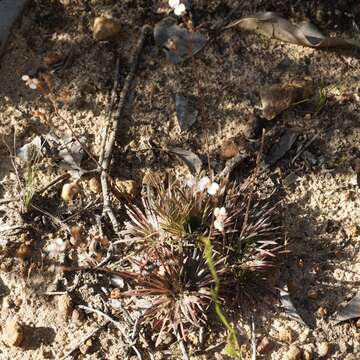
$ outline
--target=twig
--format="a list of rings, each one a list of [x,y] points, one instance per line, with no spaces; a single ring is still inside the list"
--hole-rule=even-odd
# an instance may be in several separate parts
[[[110,321],[111,320],[108,320],[103,323],[103,324],[96,328],[91,331],[82,338],[67,352],[60,358],[58,359],[60,360],[64,360],[80,347],[83,344],[89,339],[93,336],[100,330],[107,325]]]
[[[302,146],[294,157],[291,161],[291,164],[295,164],[294,163],[299,156],[317,139],[318,135],[319,134],[316,134]]]
[[[16,230],[25,230],[29,228],[30,228],[30,226],[25,224],[23,225],[17,225],[4,227],[0,227],[0,233]]]
[[[252,360],[256,360],[256,339],[255,326],[254,317],[252,314],[251,323],[251,336],[252,354]]]
[[[189,356],[188,355],[183,341],[181,337],[177,331],[176,335],[178,340],[179,348],[182,354],[183,359],[185,360],[189,360]]]
[[[61,182],[70,178],[70,174],[65,174],[61,175],[56,178],[48,184],[36,192],[39,194],[41,194],[45,192],[51,188],[53,186]]]
[[[142,360],[142,357],[139,351],[136,347],[135,344],[129,337],[122,328],[118,322],[114,320],[109,316],[100,310],[91,308],[84,305],[78,305],[78,307],[87,311],[95,313],[103,317],[117,327],[121,333],[128,343],[128,344],[134,351],[139,359]]]
[[[124,86],[120,95],[119,101],[115,112],[111,112],[111,117],[109,117],[109,128],[106,140],[103,142],[105,147],[103,151],[103,156],[101,164],[101,180],[103,199],[103,213],[108,215],[113,226],[115,233],[119,235],[120,228],[119,224],[112,209],[108,185],[108,174],[109,168],[118,128],[119,121],[123,114],[131,87],[132,84],[135,77],[136,72],[141,53],[145,42],[146,36],[150,33],[151,27],[145,24],[142,29],[135,51],[130,61],[131,65],[130,71],[124,83]]]
[[[248,157],[248,155],[244,154],[240,154],[227,161],[225,167],[222,171],[216,178],[219,179],[223,179],[225,178],[232,173],[233,170],[237,167],[239,163]]]

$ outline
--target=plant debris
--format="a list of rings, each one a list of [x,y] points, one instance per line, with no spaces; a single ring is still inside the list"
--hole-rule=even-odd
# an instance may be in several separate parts
[[[187,59],[192,57],[202,49],[207,42],[206,36],[198,32],[191,32],[177,25],[177,20],[171,17],[166,17],[157,24],[154,28],[154,36],[156,45],[164,51],[168,60],[175,65],[180,63]]]
[[[360,44],[358,41],[350,39],[345,39],[338,37],[327,37],[320,32],[315,26],[309,22],[305,22],[301,24],[294,24],[273,12],[261,12],[251,16],[239,19],[228,25],[227,29],[235,26],[241,29],[255,32],[270,38],[275,39],[294,44],[316,48],[360,48]]]
[[[345,321],[357,318],[360,318],[360,292],[358,292],[354,297],[344,308],[339,311],[335,320],[335,324]]]
[[[176,111],[177,119],[181,130],[186,130],[190,128],[197,120],[198,112],[196,109],[196,105],[193,97],[191,98],[179,93],[175,95]]]
[[[298,132],[290,129],[287,129],[277,142],[270,148],[270,150],[265,159],[265,164],[270,165],[272,165],[285,156],[286,154],[291,148],[295,142],[299,134]]]
[[[202,162],[200,158],[195,154],[191,151],[176,147],[170,147],[166,150],[174,154],[186,164],[191,172],[195,174],[199,174],[202,168]]]

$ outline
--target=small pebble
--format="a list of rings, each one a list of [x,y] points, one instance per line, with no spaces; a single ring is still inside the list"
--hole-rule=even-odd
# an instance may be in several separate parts
[[[317,345],[317,351],[319,358],[324,357],[329,353],[330,349],[329,343],[327,342],[322,342],[318,344]]]
[[[79,351],[84,355],[88,353],[93,344],[91,339],[88,339],[86,342],[79,347]]]
[[[63,319],[67,319],[70,315],[72,313],[73,307],[73,303],[71,298],[68,294],[64,294],[64,295],[59,296],[58,301],[58,305],[59,317]]]
[[[64,57],[61,55],[57,53],[53,52],[49,52],[44,56],[43,61],[44,64],[50,66],[58,63],[62,61]]]
[[[101,193],[102,190],[101,183],[98,177],[94,177],[89,180],[89,188],[91,192],[96,193],[96,194]]]
[[[293,342],[293,338],[292,331],[290,329],[286,328],[281,328],[279,331],[278,335],[278,339],[282,342],[284,342],[288,344],[291,344]]]
[[[3,330],[2,335],[2,339],[4,343],[8,346],[12,347],[13,346],[19,346],[22,342],[24,338],[24,332],[23,327],[21,323],[15,319],[12,319],[7,322]]]
[[[239,153],[240,149],[239,145],[236,143],[234,139],[229,139],[224,142],[222,146],[222,157],[225,159],[229,159],[236,156]]]
[[[75,182],[72,183],[64,184],[62,189],[61,198],[66,202],[71,202],[80,191],[80,189],[79,185]]]
[[[292,345],[288,351],[286,352],[284,357],[283,360],[300,360],[301,358],[301,351],[296,345]]]
[[[311,351],[309,350],[304,350],[303,353],[303,360],[311,360],[313,359],[313,355]]]
[[[74,309],[72,312],[72,320],[75,322],[79,322],[83,321],[85,317],[84,312],[80,309]]]
[[[121,297],[121,290],[118,288],[114,288],[111,290],[110,297],[112,299],[120,299]]]
[[[24,260],[27,258],[31,257],[32,252],[31,250],[31,246],[25,244],[21,244],[17,250],[16,252],[16,256],[21,259]]]
[[[117,192],[120,197],[125,195],[126,196],[130,196],[131,198],[135,198],[140,192],[140,187],[138,183],[136,181],[132,180],[123,180],[117,179],[115,180],[116,186],[115,191]]]
[[[266,336],[262,338],[257,347],[257,349],[260,354],[265,354],[269,352],[272,348],[272,344],[268,338]]]
[[[77,225],[75,225],[71,227],[71,234],[72,236],[70,240],[71,245],[75,246],[78,245],[81,240],[81,227]]]
[[[310,299],[314,300],[318,299],[318,295],[319,295],[317,290],[315,289],[309,289],[307,293],[307,295]]]
[[[93,32],[93,36],[95,40],[100,41],[105,41],[112,40],[120,33],[121,27],[119,23],[116,20],[108,18],[102,17],[97,17],[94,22]]]

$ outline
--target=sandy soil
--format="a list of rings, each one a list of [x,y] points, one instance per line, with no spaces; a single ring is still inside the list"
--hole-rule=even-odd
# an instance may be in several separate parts
[[[319,359],[319,346],[326,341],[330,348],[324,359],[358,359],[360,355],[360,329],[353,320],[334,326],[333,321],[343,302],[350,300],[359,288],[360,278],[360,191],[352,165],[360,155],[360,61],[357,55],[317,50],[266,39],[254,34],[246,34],[233,29],[226,32],[191,61],[179,66],[169,65],[149,40],[141,61],[128,115],[121,121],[112,174],[115,178],[141,180],[147,170],[183,169],[176,159],[155,151],[146,151],[150,142],[154,147],[175,145],[192,150],[207,164],[208,154],[211,165],[217,172],[225,166],[220,147],[231,137],[244,138],[255,119],[261,117],[259,90],[265,85],[307,79],[330,90],[323,110],[316,115],[308,105],[293,106],[265,126],[276,134],[287,128],[296,129],[300,135],[294,147],[270,169],[262,175],[264,196],[276,190],[283,207],[283,222],[291,253],[284,259],[278,286],[287,285],[294,303],[307,325],[289,319],[280,308],[276,312],[260,311],[255,318],[257,342],[267,336],[273,346],[258,359],[283,359],[292,344]],[[0,65],[0,133],[10,146],[20,147],[37,135],[49,132],[49,124],[35,114],[43,113],[53,121],[52,130],[59,134],[69,133],[64,118],[78,134],[83,136],[89,151],[98,155],[111,92],[116,55],[120,56],[120,75],[123,82],[129,68],[129,56],[143,23],[154,25],[166,15],[166,1],[59,1],[37,0],[32,2],[14,33]],[[65,236],[61,230],[56,231],[47,218],[35,213],[29,220],[20,215],[20,201],[0,205],[0,222],[8,227],[30,221],[39,229],[26,235],[14,232],[0,234],[2,244],[0,282],[0,326],[4,327],[9,318],[17,317],[25,325],[25,338],[20,348],[0,345],[0,359],[28,359],[59,358],[81,337],[103,321],[92,314],[79,319],[76,310],[65,319],[61,295],[43,295],[44,291],[61,291],[79,281],[78,287],[71,293],[73,303],[103,308],[107,278],[85,273],[73,277],[55,273],[44,259],[43,248],[53,238]],[[340,34],[360,38],[352,19],[360,19],[360,7],[350,1],[311,1],[307,4],[291,1],[244,1],[238,17],[258,11],[276,10],[284,16],[297,20],[309,19],[332,35]],[[45,55],[73,53],[69,66],[53,75],[53,89],[59,101],[61,118],[55,116],[49,103],[41,94],[26,87],[20,76],[34,73],[43,62]],[[88,189],[88,181],[84,179],[82,201],[69,208],[60,199],[61,186],[40,197],[39,203],[49,212],[65,218],[78,211],[93,199],[95,210],[86,211],[70,220],[69,225],[82,224],[89,239],[96,226],[95,214],[101,214],[101,207]],[[131,359],[116,327],[106,326],[93,338],[91,347],[76,355],[78,359]],[[180,90],[197,98],[199,114],[196,124],[188,131],[181,131],[176,121],[174,96]],[[95,17],[112,13],[122,24],[122,36],[115,42],[96,42],[92,37],[92,25]],[[3,199],[17,198],[19,191],[7,148],[0,144],[0,193]],[[195,25],[207,22],[214,23],[225,16],[230,9],[223,0],[213,1],[193,1],[198,10],[194,14]],[[226,334],[211,330],[204,348],[219,344],[214,350],[191,358],[202,359],[225,359],[222,350]],[[65,171],[42,162],[34,181],[38,190]],[[255,165],[257,142],[242,140],[250,159],[235,174],[240,178]],[[175,344],[169,349],[154,350],[155,358],[182,358]],[[315,135],[316,139],[298,159],[292,163],[298,143]],[[14,255],[23,241],[31,242],[31,256],[23,260]],[[246,317],[240,323],[245,347],[250,355],[249,324]],[[269,137],[264,151],[269,151],[274,138]],[[283,336],[284,330],[290,337]]]

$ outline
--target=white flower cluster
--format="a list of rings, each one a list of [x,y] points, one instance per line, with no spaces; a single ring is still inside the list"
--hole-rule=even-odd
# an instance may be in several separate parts
[[[178,16],[181,16],[186,10],[186,8],[184,4],[179,2],[181,1],[179,0],[169,0],[169,6],[174,9],[174,14]]]
[[[206,176],[202,178],[197,182],[198,181],[192,176],[188,178],[186,182],[187,186],[188,186],[195,189],[195,191],[200,192],[202,192],[206,190],[209,195],[216,195],[216,194],[219,190],[220,186],[219,184],[215,182],[211,182],[210,178]]]
[[[224,229],[224,224],[228,214],[225,207],[221,207],[221,208],[216,207],[214,210],[215,221],[214,222],[214,228],[222,232]]]
[[[22,79],[28,87],[34,90],[36,90],[38,87],[39,83],[40,83],[38,79],[34,78],[32,78],[28,75],[24,75],[23,74]]]

